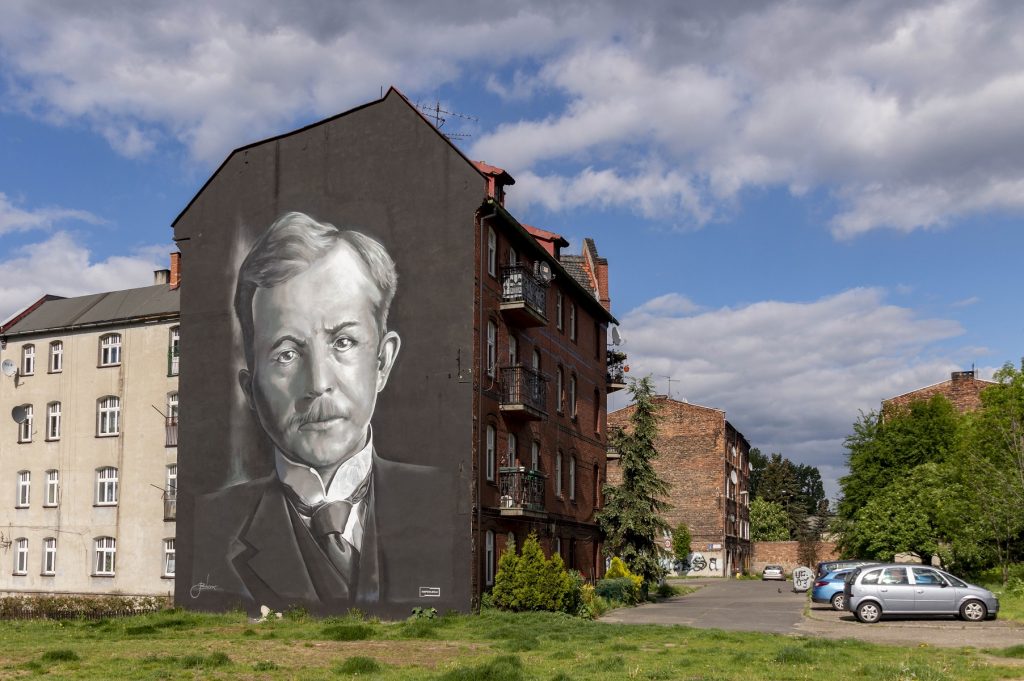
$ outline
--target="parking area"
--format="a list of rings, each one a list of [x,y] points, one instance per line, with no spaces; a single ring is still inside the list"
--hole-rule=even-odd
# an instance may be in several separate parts
[[[695,593],[657,603],[612,611],[601,621],[634,624],[676,624],[696,627],[810,636],[839,639],[849,638],[880,644],[949,647],[1001,648],[1024,644],[1024,625],[1003,620],[970,623],[951,618],[911,620],[883,620],[875,624],[858,623],[851,613],[834,611],[827,605],[811,604],[806,593],[794,593],[789,582],[733,580],[727,579],[686,580],[685,585],[699,587]]]

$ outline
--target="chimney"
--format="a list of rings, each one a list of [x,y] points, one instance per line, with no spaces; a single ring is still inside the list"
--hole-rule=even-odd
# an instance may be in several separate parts
[[[609,291],[608,272],[608,264],[606,259],[600,258],[596,265],[596,276],[598,287],[599,301],[604,308],[610,312],[611,309]]]
[[[156,285],[169,284],[170,270],[168,269],[159,269],[154,271],[154,277],[153,284]]]
[[[951,380],[954,382],[969,380],[973,380],[975,376],[975,370],[968,370],[966,371],[956,371],[951,373]]]
[[[180,287],[181,279],[181,252],[174,252],[170,254],[171,262],[171,267],[169,273],[169,288],[174,291]]]

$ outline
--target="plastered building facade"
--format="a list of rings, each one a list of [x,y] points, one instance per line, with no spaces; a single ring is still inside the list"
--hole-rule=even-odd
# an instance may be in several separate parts
[[[178,309],[177,268],[173,284],[168,270],[157,271],[154,286],[66,299],[48,295],[3,326],[5,372],[0,378],[0,403],[4,412],[0,428],[0,593],[168,595],[173,592],[175,560]]]

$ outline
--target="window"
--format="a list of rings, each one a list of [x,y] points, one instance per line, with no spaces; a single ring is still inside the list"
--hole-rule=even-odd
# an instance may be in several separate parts
[[[114,467],[105,467],[97,470],[96,483],[96,505],[116,505],[118,497],[118,469]]]
[[[508,251],[508,266],[518,266],[518,256],[517,252],[514,248],[510,247]]]
[[[554,553],[560,556],[562,551],[561,542],[561,538],[557,536],[554,540]]]
[[[49,371],[52,373],[58,373],[62,371],[63,357],[63,343],[60,341],[54,341],[50,343],[49,350]]]
[[[594,432],[597,436],[601,433],[600,392],[595,388],[593,395],[593,416]]]
[[[531,448],[531,470],[540,470],[540,441],[533,440]]]
[[[27,574],[28,568],[28,538],[17,538],[16,543],[14,570],[14,575],[23,575]]]
[[[100,339],[100,366],[114,366],[121,364],[121,335],[116,333],[104,335]]]
[[[169,348],[169,359],[168,374],[172,376],[178,375],[179,371],[180,341],[180,328],[176,326],[170,329]]]
[[[556,315],[555,313],[556,328],[560,331],[562,331],[564,327],[563,316],[563,296],[561,291],[556,291],[555,301],[556,299]]]
[[[28,375],[33,375],[35,367],[35,348],[33,344],[23,346],[22,351],[22,364],[21,373],[23,376]]]
[[[564,409],[564,370],[560,365],[556,372],[556,407],[558,413],[563,413]]]
[[[56,507],[59,503],[59,471],[54,469],[46,470],[46,476],[43,505],[45,507]]]
[[[507,443],[507,461],[509,466],[514,467],[518,467],[517,444],[517,438],[515,434],[509,433]]]
[[[569,498],[571,501],[575,501],[576,473],[576,459],[574,456],[569,458],[569,467],[568,486]]]
[[[518,339],[510,333],[508,335],[508,366],[514,366],[518,365]]]
[[[541,366],[541,357],[539,349],[534,349],[532,355],[532,367],[535,371],[540,372]]]
[[[177,464],[171,464],[167,466],[166,473],[166,491],[170,497],[176,497],[177,483]]]
[[[178,392],[170,392],[167,397],[167,416],[172,419],[172,422],[176,423],[178,416]]]
[[[486,374],[493,378],[495,375],[496,351],[496,344],[497,328],[494,322],[489,320],[487,324],[486,349]]]
[[[576,304],[572,302],[569,307],[569,334],[570,340],[575,341],[577,340],[577,325]]]
[[[914,576],[915,585],[932,586],[940,587],[945,585],[945,580],[935,571],[928,568],[913,567],[911,570]]]
[[[496,276],[497,246],[497,238],[493,228],[488,227],[487,259],[487,270],[489,275]]]
[[[576,390],[577,382],[576,374],[571,374],[569,381],[569,414],[570,418],[575,419],[577,416],[577,394]]]
[[[494,581],[495,566],[494,553],[495,547],[494,543],[495,537],[494,532],[488,529],[485,533],[485,584],[489,586],[493,585]]]
[[[32,441],[33,425],[33,406],[29,404],[22,405],[25,411],[25,418],[18,426],[18,443],[28,443]]]
[[[120,408],[120,401],[118,397],[114,396],[107,396],[102,398],[98,401],[97,428],[97,434],[100,436],[114,436],[119,434]]]
[[[54,575],[56,564],[56,538],[50,537],[43,540],[42,568],[41,573],[44,575]]]
[[[94,540],[94,551],[95,555],[94,570],[94,575],[99,576],[113,576],[115,572],[116,540],[111,537],[100,537]]]
[[[172,578],[175,574],[175,538],[168,538],[163,541],[163,576]]]
[[[495,468],[496,430],[493,425],[487,425],[486,432],[485,470],[487,480],[492,482],[495,478]]]
[[[560,450],[556,455],[555,466],[555,474],[554,478],[556,497],[562,498],[562,492],[563,488],[562,479],[562,468],[563,456]]]
[[[595,508],[600,507],[600,474],[598,465],[593,465],[593,501]]]
[[[53,402],[48,404],[47,409],[47,425],[46,440],[59,440],[61,433],[61,402]]]
[[[30,496],[31,474],[29,471],[20,471],[17,475],[16,507],[21,508],[29,507],[30,502]]]

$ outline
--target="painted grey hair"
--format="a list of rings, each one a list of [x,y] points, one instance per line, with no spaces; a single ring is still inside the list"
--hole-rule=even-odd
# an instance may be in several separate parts
[[[241,328],[247,365],[251,371],[254,361],[254,325],[252,304],[257,288],[271,288],[286,282],[304,271],[340,243],[345,243],[351,247],[367,267],[370,277],[380,292],[380,301],[374,310],[380,336],[386,334],[388,312],[397,288],[397,274],[394,263],[384,247],[377,241],[357,231],[340,229],[328,223],[321,223],[303,213],[290,212],[277,219],[253,245],[239,270],[234,301],[235,312]]]

